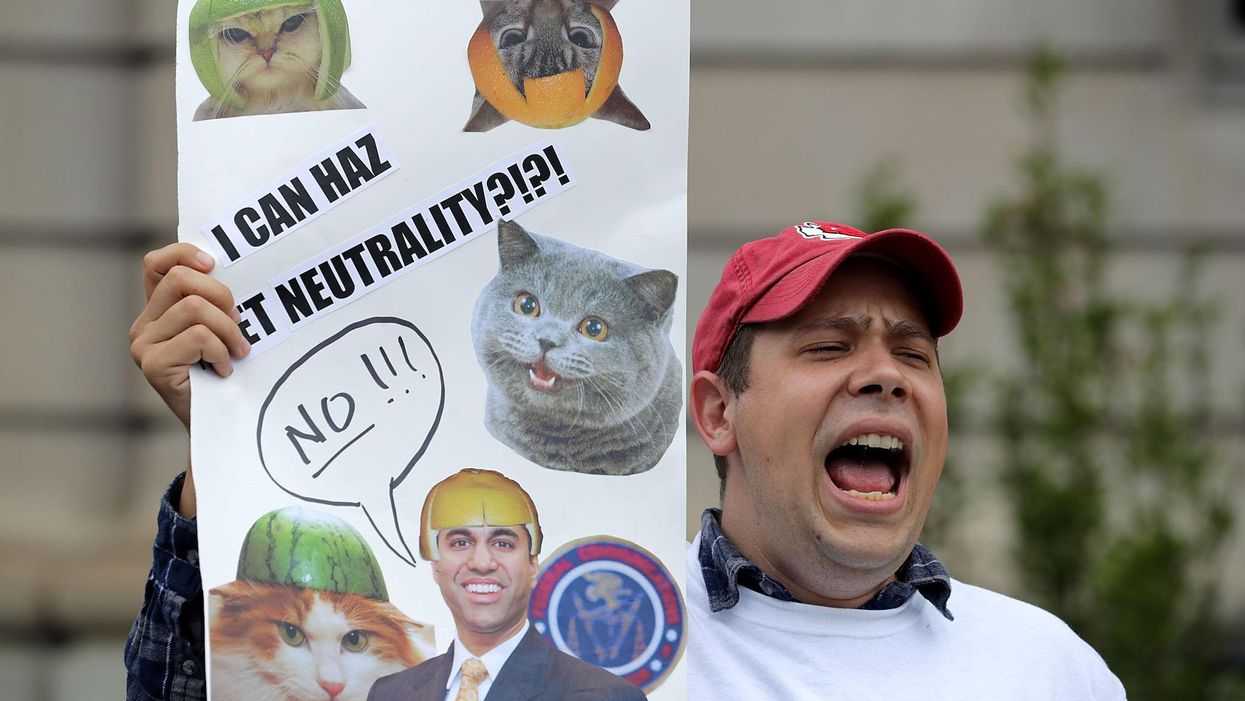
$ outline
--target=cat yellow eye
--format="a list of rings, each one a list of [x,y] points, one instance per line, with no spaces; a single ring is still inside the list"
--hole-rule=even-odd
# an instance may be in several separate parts
[[[295,647],[302,645],[305,640],[305,636],[302,630],[296,625],[286,622],[278,622],[277,625],[281,640],[288,645]]]
[[[580,333],[591,340],[600,341],[604,341],[608,336],[608,324],[603,320],[596,317],[587,317],[581,321],[578,329]]]
[[[514,298],[513,305],[513,310],[518,314],[529,317],[539,317],[541,310],[539,302],[534,295],[525,292],[521,292]]]
[[[369,639],[367,631],[353,630],[343,636],[341,642],[342,648],[349,652],[362,652],[368,647]]]

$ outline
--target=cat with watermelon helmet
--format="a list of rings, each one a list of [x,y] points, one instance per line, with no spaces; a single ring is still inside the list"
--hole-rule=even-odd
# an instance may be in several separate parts
[[[242,15],[279,7],[295,5],[312,5],[316,10],[323,49],[315,91],[316,98],[322,100],[332,97],[338,90],[342,74],[351,62],[349,26],[341,0],[198,0],[192,9],[189,20],[189,44],[192,63],[198,76],[212,98],[236,108],[242,108],[242,101],[236,90],[223,79],[218,65],[213,29],[218,22]]]

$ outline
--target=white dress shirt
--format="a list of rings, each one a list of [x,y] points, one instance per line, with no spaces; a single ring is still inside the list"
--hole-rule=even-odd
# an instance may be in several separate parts
[[[488,676],[477,686],[479,699],[485,699],[495,679],[530,627],[530,623],[525,620],[523,628],[514,635],[479,657],[488,672]],[[456,637],[453,648],[452,673],[447,682],[445,701],[454,701],[461,684],[461,671],[463,663],[475,656]]]

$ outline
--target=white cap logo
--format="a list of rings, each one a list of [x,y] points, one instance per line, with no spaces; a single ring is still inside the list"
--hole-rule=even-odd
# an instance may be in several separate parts
[[[824,226],[815,222],[805,222],[795,227],[802,237],[809,239],[819,239],[827,241],[858,238],[857,236],[840,232],[832,227],[828,229]]]

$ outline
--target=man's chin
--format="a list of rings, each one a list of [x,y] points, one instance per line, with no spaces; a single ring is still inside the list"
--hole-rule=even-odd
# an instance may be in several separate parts
[[[906,560],[915,542],[915,538],[909,539],[907,533],[895,533],[893,529],[853,524],[839,528],[823,528],[817,539],[818,547],[824,557],[836,565],[853,570],[886,572],[891,575]]]

